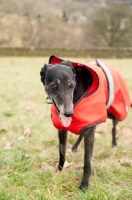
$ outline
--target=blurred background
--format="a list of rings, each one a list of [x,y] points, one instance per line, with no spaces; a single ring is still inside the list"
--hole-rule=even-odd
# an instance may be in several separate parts
[[[34,48],[57,49],[78,49],[101,48],[111,48],[115,47],[117,48],[132,47],[132,0],[47,0],[9,0],[11,1],[0,0],[0,47],[23,48],[29,48],[34,49]]]
[[[115,152],[111,147],[111,133],[112,123],[110,119],[100,125],[96,130],[93,165],[93,169],[88,192],[81,192],[77,191],[78,185],[81,180],[83,164],[83,142],[79,145],[78,152],[74,155],[67,152],[67,165],[65,170],[61,173],[56,172],[58,161],[58,141],[57,132],[51,122],[50,106],[48,107],[45,102],[46,96],[43,85],[40,80],[40,71],[44,63],[48,63],[49,57],[53,54],[59,57],[80,63],[87,63],[92,61],[96,58],[100,59],[105,63],[115,68],[122,74],[126,81],[132,100],[132,0],[0,0],[0,200],[82,200],[86,199],[93,200],[132,200],[132,108],[130,111],[127,118],[118,125],[116,138],[118,141],[118,147]],[[75,135],[72,134],[67,143],[67,149],[70,149],[77,139]]]

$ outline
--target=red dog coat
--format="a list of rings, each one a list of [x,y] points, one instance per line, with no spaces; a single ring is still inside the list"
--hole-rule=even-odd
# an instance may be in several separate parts
[[[91,86],[82,97],[79,102],[75,105],[74,106],[74,115],[72,116],[72,120],[70,125],[68,127],[64,127],[59,118],[58,112],[55,107],[54,104],[51,106],[52,120],[53,123],[56,128],[60,130],[68,130],[73,133],[78,134],[79,134],[82,129],[84,129],[89,126],[95,125],[102,122],[106,121],[107,116],[107,112],[111,113],[116,119],[120,120],[124,120],[126,117],[131,103],[130,102],[130,97],[124,80],[122,76],[115,69],[110,66],[107,66],[111,74],[113,80],[114,88],[112,100],[109,106],[106,106],[109,104],[107,104],[109,97],[109,91],[108,89],[110,84],[106,75],[102,69],[103,68],[99,67],[96,63],[89,63],[83,64],[72,62],[71,61],[72,66],[76,68],[77,67],[85,67],[92,75],[94,80]],[[49,60],[50,65],[51,64],[55,64],[60,63],[64,60],[58,58],[54,56],[51,56]]]

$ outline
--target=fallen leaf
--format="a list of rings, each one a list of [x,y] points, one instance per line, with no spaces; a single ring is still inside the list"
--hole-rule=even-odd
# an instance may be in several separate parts
[[[9,149],[14,146],[14,143],[12,142],[8,142],[5,144],[5,148],[3,149]]]
[[[25,139],[25,136],[21,136],[16,139],[21,140]]]
[[[7,141],[10,140],[6,137],[2,137],[2,138],[3,141]]]
[[[13,108],[9,107],[5,110],[10,111],[12,111],[12,109]]]
[[[116,139],[117,141],[119,139],[119,135],[117,133],[115,137]]]
[[[8,175],[4,175],[3,178],[6,179],[8,178]]]
[[[123,150],[122,153],[125,154],[127,153],[127,150]]]
[[[26,110],[29,112],[33,112],[34,110],[35,109],[30,106],[29,106],[25,108],[27,109]]]
[[[127,158],[123,158],[119,160],[120,164],[124,166],[131,166],[132,164],[132,160],[131,160]]]
[[[24,128],[24,136],[26,137],[30,137],[32,133],[31,132],[30,128],[26,126]]]
[[[44,162],[41,163],[41,168],[44,170],[55,170],[53,169],[55,168],[50,165]]]
[[[24,140],[26,138],[31,136],[32,134],[30,128],[27,126],[24,127],[23,135],[20,136],[16,139],[20,140]]]
[[[95,134],[95,138],[99,138],[100,136],[100,135],[97,131]]]
[[[69,163],[68,161],[65,161],[64,166],[64,168],[67,168],[73,165],[73,163]]]
[[[127,144],[132,144],[132,138],[128,139],[126,139],[124,143]]]
[[[83,167],[83,163],[79,164],[75,164],[74,166],[74,169],[82,169]]]
[[[1,127],[0,132],[6,132],[7,131],[6,128],[2,128]]]
[[[130,134],[131,136],[132,129],[128,127],[123,127],[121,130],[122,134],[128,134],[126,135]]]
[[[125,183],[122,183],[122,185],[124,188],[128,188],[127,189],[131,187],[131,184],[127,182],[123,182]]]
[[[25,154],[25,158],[29,158],[30,157],[29,154]]]
[[[70,132],[68,132],[68,138],[67,138],[69,142],[72,138],[72,133]]]

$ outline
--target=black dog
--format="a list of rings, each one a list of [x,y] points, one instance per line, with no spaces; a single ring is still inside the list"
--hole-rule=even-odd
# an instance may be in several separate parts
[[[45,89],[49,99],[51,99],[61,122],[66,128],[71,124],[71,120],[74,115],[74,106],[79,102],[82,97],[90,87],[94,81],[91,73],[84,67],[79,67],[73,68],[71,62],[67,61],[63,61],[58,63],[52,64],[45,64],[40,73],[41,77],[41,81],[43,82]],[[78,140],[72,148],[72,151],[75,151],[82,138],[84,138],[84,146],[85,150],[84,157],[84,168],[83,177],[79,189],[83,189],[88,187],[88,183],[91,172],[91,163],[94,141],[94,136],[96,125],[92,125],[85,128],[80,131]],[[67,137],[67,128],[63,129],[58,127],[59,147],[59,151],[60,157],[58,167],[59,170],[62,170],[65,160],[66,145]],[[112,145],[113,147],[117,145],[115,135],[116,137],[116,126],[119,120],[112,114],[107,112],[107,117],[113,119],[112,138]]]

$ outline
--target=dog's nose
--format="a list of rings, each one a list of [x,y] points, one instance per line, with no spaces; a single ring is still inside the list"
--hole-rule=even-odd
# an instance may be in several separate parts
[[[71,117],[74,113],[75,112],[66,112],[63,114],[67,117]]]

